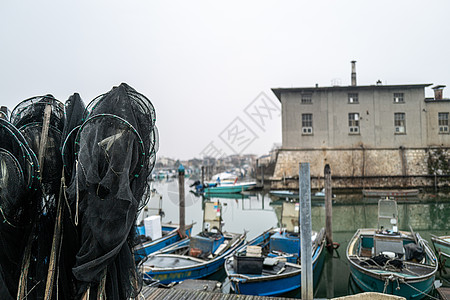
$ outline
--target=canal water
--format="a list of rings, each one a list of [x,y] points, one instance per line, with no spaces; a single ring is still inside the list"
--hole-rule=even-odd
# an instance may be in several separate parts
[[[315,298],[328,298],[348,295],[354,293],[350,288],[349,275],[349,266],[346,258],[345,251],[349,241],[358,228],[377,228],[378,199],[366,199],[361,194],[347,195],[338,195],[333,200],[333,240],[341,245],[333,255],[326,253],[324,266],[320,279],[315,288]],[[244,196],[233,196],[229,198],[212,198],[207,200],[215,202],[219,201],[222,205],[223,230],[230,232],[240,232],[247,231],[247,238],[251,239],[270,227],[279,227],[279,221],[283,199],[272,197],[264,193],[258,193],[250,193]],[[409,225],[431,244],[430,235],[450,235],[450,194],[420,194],[417,198],[397,199],[399,214],[399,229],[409,231]],[[148,205],[150,209],[144,214],[156,214],[160,207],[164,213],[162,222],[169,222],[178,223],[179,215],[179,208],[178,179],[153,182],[153,187],[157,193],[153,195]],[[193,234],[202,231],[203,209],[202,204],[205,200],[193,194],[190,187],[193,181],[188,179],[185,181],[186,223],[194,223]],[[318,231],[325,225],[325,206],[323,201],[312,201],[312,229]],[[209,279],[224,281],[226,276],[224,272],[218,272]],[[284,296],[300,297],[299,291]],[[437,279],[448,286],[447,282],[438,275]],[[224,287],[225,291],[228,285],[225,281]]]

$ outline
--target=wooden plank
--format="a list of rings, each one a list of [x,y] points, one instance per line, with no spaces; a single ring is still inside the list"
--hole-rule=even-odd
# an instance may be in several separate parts
[[[439,298],[442,299],[446,300],[450,300],[450,288],[441,287],[436,289],[439,295]]]
[[[199,300],[233,300],[237,299],[242,300],[283,300],[294,299],[292,298],[268,297],[256,296],[252,296],[232,294],[226,294],[214,292],[197,291],[187,290],[168,289],[164,288],[147,287],[143,287],[141,294],[145,300],[164,300],[168,299]]]

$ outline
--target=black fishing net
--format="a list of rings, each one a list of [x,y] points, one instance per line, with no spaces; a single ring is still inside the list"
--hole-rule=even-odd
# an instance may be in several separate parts
[[[47,210],[54,206],[54,200],[51,196],[59,193],[62,165],[62,161],[60,148],[62,136],[62,131],[64,127],[64,105],[50,95],[34,97],[22,102],[13,109],[11,116],[11,123],[17,127],[23,134],[31,148],[37,156],[41,155],[40,168],[40,182],[44,194],[51,197],[42,202],[42,210]],[[44,120],[46,112],[48,112],[48,132],[45,142],[46,146],[43,150],[40,147],[42,137]]]
[[[135,232],[135,222],[138,211],[148,201],[149,177],[154,165],[158,146],[155,111],[151,102],[126,84],[122,84],[109,92],[94,99],[86,109],[79,95],[75,93],[66,102],[65,106],[50,95],[35,97],[23,101],[13,109],[10,117],[11,123],[5,120],[6,113],[0,115],[0,299],[16,299],[18,295],[27,299],[56,299],[79,299],[89,291],[89,299],[97,299],[101,293],[108,299],[127,299],[138,295],[142,276],[137,272],[132,251],[132,243]]]
[[[6,106],[0,106],[0,118],[5,120],[9,120],[10,112]]]
[[[22,237],[26,242],[25,248],[21,265],[22,275],[19,285],[19,293],[22,298],[27,294],[27,299],[43,299],[45,292],[47,275],[49,268],[50,258],[56,214],[56,205],[60,190],[62,167],[62,161],[60,148],[64,123],[64,105],[51,95],[30,98],[23,101],[12,110],[11,117],[11,123],[18,128],[39,164],[37,180],[38,184],[34,194],[27,199],[32,203],[29,209],[30,219],[32,223],[28,234]]]
[[[83,296],[89,289],[90,299],[96,299],[103,289],[108,299],[125,299],[137,296],[140,284],[131,249],[135,231],[134,226],[138,210],[143,204],[148,186],[147,180],[153,167],[157,144],[157,134],[155,124],[155,113],[151,102],[126,84],[122,84],[118,87],[115,87],[108,93],[98,97],[88,105],[85,115],[86,120],[77,131],[74,146],[76,160],[74,164],[72,180],[68,189],[69,201],[75,204],[75,222],[78,222],[80,245],[73,271],[76,280],[78,297]]]
[[[15,299],[21,271],[22,256],[31,227],[31,221],[34,217],[34,205],[33,201],[37,186],[37,160],[20,131],[7,121],[0,117],[0,238],[0,294],[2,299]]]
[[[70,182],[74,166],[75,158],[75,139],[79,129],[84,120],[83,117],[85,110],[85,106],[79,94],[75,93],[66,101],[65,106],[65,115],[66,113],[65,123],[63,131],[63,135],[62,154],[63,163],[65,172],[65,178],[66,182]]]

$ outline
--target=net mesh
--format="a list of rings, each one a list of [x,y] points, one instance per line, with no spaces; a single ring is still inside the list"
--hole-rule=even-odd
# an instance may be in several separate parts
[[[122,84],[109,92],[94,99],[88,106],[84,114],[85,122],[77,131],[74,148],[76,157],[73,175],[68,191],[69,198],[72,203],[79,201],[79,210],[80,246],[73,271],[76,281],[77,293],[80,297],[90,286],[90,293],[96,295],[103,273],[107,270],[105,288],[108,299],[123,299],[136,296],[139,290],[139,277],[135,265],[131,247],[135,231],[134,226],[138,210],[146,200],[144,196],[148,186],[147,179],[153,167],[155,154],[157,150],[157,133],[155,125],[155,112],[151,102],[126,84]]]
[[[31,229],[31,221],[34,217],[35,209],[34,194],[37,187],[37,161],[32,151],[28,146],[25,139],[22,135],[19,130],[6,120],[0,118],[0,233],[0,294],[3,299],[15,299],[21,270],[22,255],[26,244],[26,238],[29,234]]]
[[[3,299],[15,299],[22,286],[27,299],[44,299],[49,266],[56,261],[56,275],[50,290],[54,293],[51,299],[80,299],[89,288],[91,299],[96,299],[103,286],[107,299],[127,299],[138,295],[141,277],[135,265],[132,248],[135,231],[135,222],[138,211],[148,199],[148,179],[154,166],[158,144],[158,135],[155,110],[150,100],[124,83],[95,99],[86,107],[78,94],[73,94],[64,105],[50,95],[34,97],[23,101],[12,110],[9,123],[3,114],[0,118],[0,221],[0,293]],[[57,235],[60,240],[59,246],[51,251]],[[62,224],[54,227],[57,216],[61,216]],[[59,234],[53,235],[54,228],[60,228]],[[58,203],[64,203],[58,214]],[[26,273],[23,282],[18,277]],[[30,259],[25,255],[29,251]],[[45,140],[45,147],[40,146]]]

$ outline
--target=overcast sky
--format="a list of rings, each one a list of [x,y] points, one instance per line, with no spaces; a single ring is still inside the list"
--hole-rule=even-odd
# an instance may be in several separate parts
[[[270,89],[277,87],[306,87],[350,84],[351,60],[356,60],[358,85],[374,84],[379,78],[385,84],[428,83],[450,85],[450,1],[181,1],[0,1],[0,104],[12,108],[25,98],[50,93],[63,102],[76,91],[86,103],[124,81],[151,100],[156,109],[160,140],[160,156],[185,159],[215,153],[225,154],[244,153],[265,154],[281,139],[280,104]],[[450,96],[450,91],[444,91],[444,96]]]

